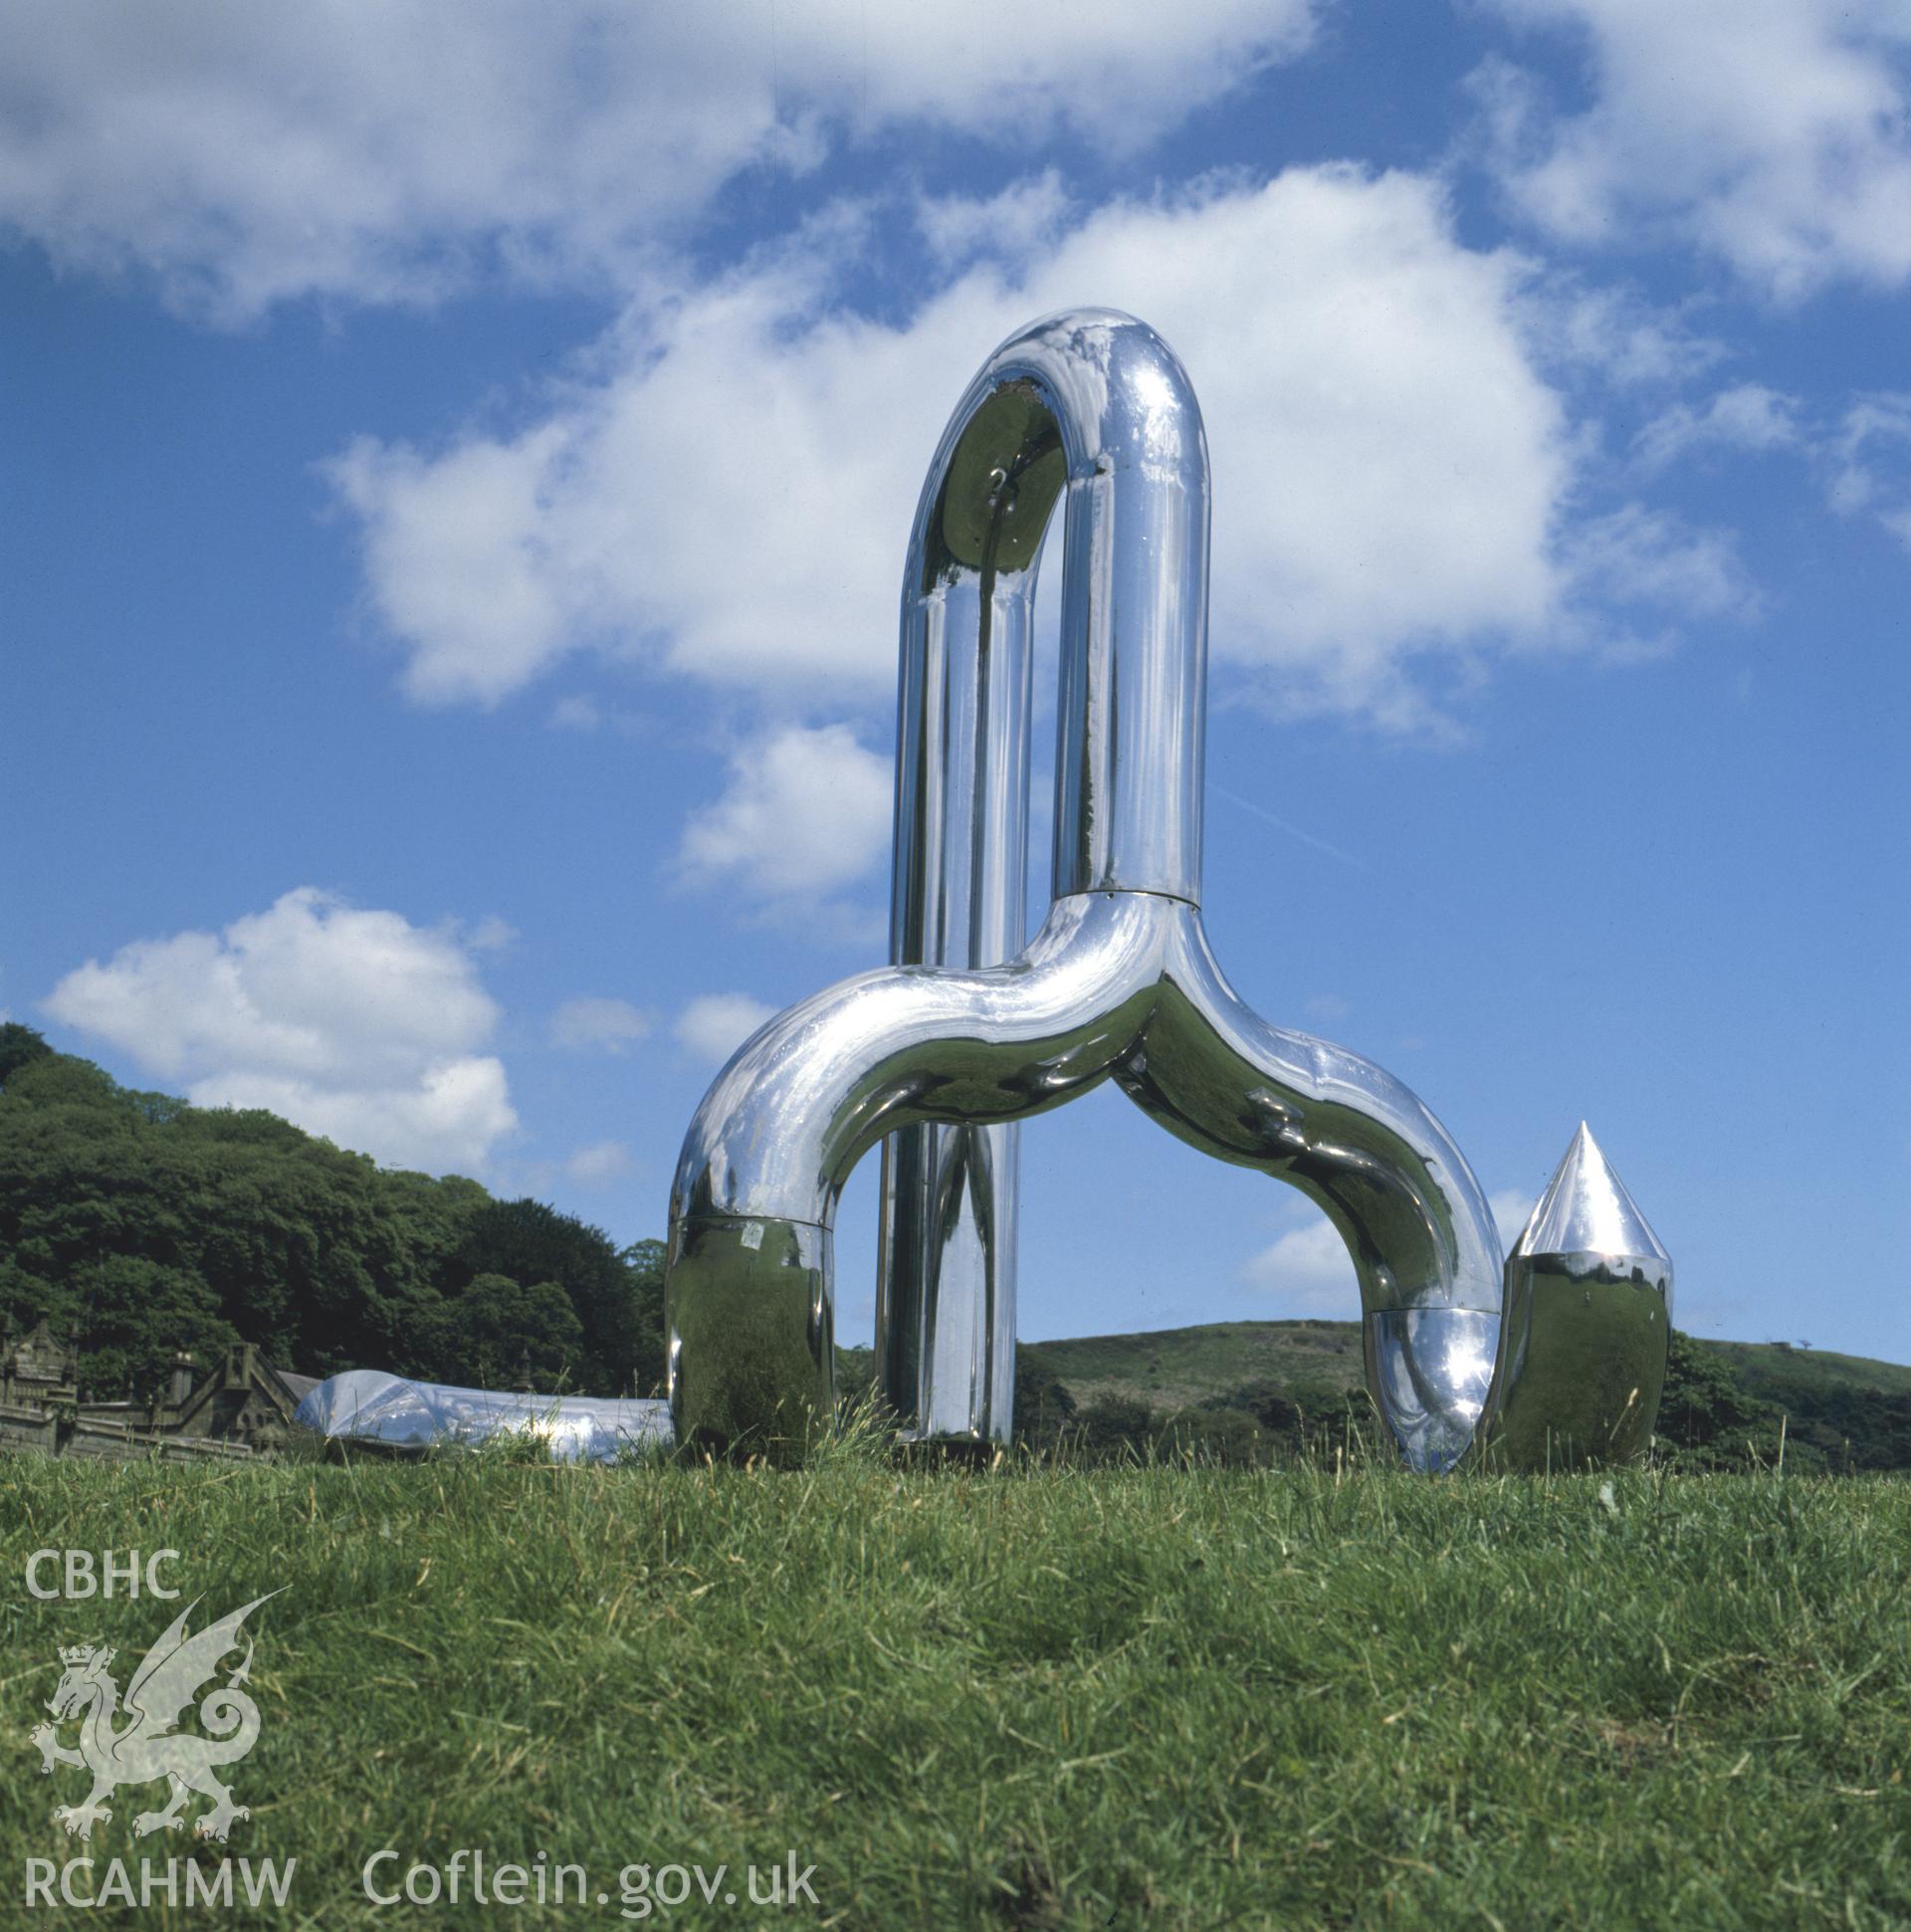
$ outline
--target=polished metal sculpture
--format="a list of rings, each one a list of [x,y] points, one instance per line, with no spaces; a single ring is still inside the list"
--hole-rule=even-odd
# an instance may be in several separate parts
[[[1200,414],[1180,363],[1152,328],[1118,312],[1078,310],[1031,324],[991,355],[956,410],[928,475],[909,550],[904,591],[892,966],[845,979],[769,1020],[720,1072],[691,1123],[673,1186],[666,1300],[669,1398],[680,1439],[780,1448],[799,1443],[832,1406],[834,1208],[857,1159],[887,1138],[877,1353],[882,1390],[911,1436],[986,1440],[1008,1434],[1013,1392],[1015,1124],[1114,1079],[1145,1111],[1197,1149],[1296,1185],[1324,1210],[1348,1244],[1361,1291],[1368,1386],[1409,1465],[1440,1471],[1469,1451],[1497,1400],[1503,1270],[1493,1218],[1465,1160],[1431,1113],[1395,1078],[1343,1048],[1268,1024],[1238,1000],[1208,947],[1200,912],[1209,471]],[[1052,905],[1039,934],[1021,946],[1029,772],[1030,650],[1036,569],[1055,501],[1066,500]]]
[[[1659,1406],[1668,1353],[1673,1270],[1671,1260],[1583,1122],[1507,1260],[1505,1328],[1489,1457],[1515,1469],[1625,1461],[1647,1446]]]
[[[308,1391],[295,1410],[295,1424],[320,1437],[344,1443],[421,1451],[457,1445],[471,1447],[507,1438],[534,1444],[553,1461],[617,1462],[672,1446],[673,1434],[667,1403],[650,1399],[620,1399],[474,1389],[421,1382],[378,1371],[354,1369],[326,1378]]]

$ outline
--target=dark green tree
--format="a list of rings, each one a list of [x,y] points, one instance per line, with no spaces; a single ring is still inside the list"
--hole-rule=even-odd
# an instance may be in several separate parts
[[[1058,1376],[1051,1362],[1036,1347],[1017,1345],[1012,1425],[1014,1439],[1037,1447],[1054,1442],[1076,1419],[1077,1405],[1071,1393]]]
[[[556,1394],[575,1386],[584,1334],[564,1288],[550,1281],[524,1286],[501,1273],[480,1274],[457,1295],[443,1303],[433,1318],[428,1345],[435,1380],[472,1387],[509,1390],[527,1385],[541,1394]]]
[[[647,1238],[622,1249],[618,1258],[624,1270],[630,1330],[630,1363],[627,1389],[640,1396],[661,1394],[665,1376],[665,1324],[664,1287],[667,1244]]]
[[[1265,1380],[1256,1380],[1200,1404],[1203,1409],[1241,1411],[1251,1415],[1270,1439],[1270,1445],[1297,1452],[1303,1444],[1310,1409],[1339,1411],[1341,1404],[1312,1397],[1305,1403],[1289,1391]]]
[[[107,1395],[155,1387],[176,1348],[210,1356],[235,1339],[259,1344],[280,1366],[318,1375],[360,1366],[428,1376],[443,1373],[443,1310],[488,1274],[526,1285],[508,1307],[492,1287],[464,1312],[490,1307],[498,1322],[520,1321],[529,1296],[556,1341],[554,1353],[531,1349],[533,1367],[592,1393],[650,1392],[663,1379],[662,1244],[642,1241],[620,1252],[601,1231],[533,1200],[498,1202],[474,1181],[389,1171],[259,1110],[200,1109],[167,1095],[126,1090],[90,1061],[52,1052],[31,1028],[0,1026],[0,1334],[21,1332],[43,1319],[79,1347],[86,1386]],[[523,1350],[506,1365],[493,1348],[485,1373],[517,1381]],[[562,1311],[543,1293],[555,1283]]]
[[[215,1297],[196,1273],[138,1256],[109,1254],[85,1263],[76,1271],[77,1329],[86,1350],[82,1394],[103,1401],[128,1396],[144,1401],[160,1392],[173,1352],[183,1350],[193,1355],[200,1368],[217,1362],[240,1337],[235,1327],[221,1316]]]
[[[0,1088],[4,1088],[17,1071],[37,1059],[51,1057],[53,1050],[36,1030],[19,1023],[8,1021],[0,1024]]]
[[[321,1374],[345,1367],[421,1368],[417,1338],[438,1297],[438,1279],[471,1206],[469,1185],[384,1175],[365,1157],[347,1154],[267,1114],[196,1109],[164,1096],[128,1092],[84,1059],[52,1054],[30,1059],[0,1092],[0,1255],[7,1263],[0,1316],[12,1330],[45,1318],[80,1347],[84,1378],[109,1395],[154,1385],[176,1347],[213,1350],[236,1337],[257,1343],[284,1367]]]
[[[1153,1433],[1159,1451],[1210,1466],[1239,1467],[1264,1466],[1280,1459],[1285,1445],[1264,1428],[1255,1414],[1241,1407],[1204,1405],[1179,1411],[1167,1417]]]
[[[21,1057],[3,1084],[7,1099],[18,1104],[45,1107],[90,1106],[122,1116],[128,1125],[137,1117],[132,1097],[99,1066],[82,1058],[47,1051]]]
[[[1091,1460],[1117,1460],[1131,1450],[1144,1455],[1157,1430],[1156,1416],[1148,1403],[1138,1398],[1103,1394],[1079,1408],[1068,1433],[1068,1441]]]
[[[1746,1391],[1728,1363],[1701,1342],[1675,1329],[1668,1336],[1667,1372],[1654,1434],[1691,1465],[1706,1467],[1744,1467],[1749,1459],[1768,1460],[1776,1456],[1779,1439],[1780,1410]]]
[[[445,1277],[445,1292],[457,1296],[481,1273],[503,1274],[519,1281],[558,1283],[567,1296],[582,1331],[582,1350],[576,1377],[582,1393],[609,1395],[626,1394],[637,1371],[638,1339],[633,1280],[617,1248],[603,1231],[529,1197],[510,1201],[487,1201],[467,1217]],[[661,1340],[654,1363],[661,1374]]]

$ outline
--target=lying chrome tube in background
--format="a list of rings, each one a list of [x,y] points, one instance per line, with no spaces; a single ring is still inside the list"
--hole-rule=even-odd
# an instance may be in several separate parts
[[[474,1389],[421,1382],[378,1371],[342,1371],[308,1390],[295,1410],[294,1424],[319,1437],[346,1443],[371,1443],[414,1453],[454,1445],[471,1446],[509,1436],[539,1445],[553,1461],[618,1462],[643,1453],[667,1451],[673,1440],[668,1404],[652,1399],[607,1398]]]
[[[669,1394],[680,1438],[799,1444],[831,1399],[834,1203],[855,1161],[882,1136],[898,1135],[889,1173],[881,1368],[887,1393],[919,1433],[1004,1434],[1012,1391],[1012,1271],[999,1210],[1007,1174],[998,1127],[1059,1105],[1108,1077],[1193,1146],[1296,1184],[1322,1205],[1351,1247],[1364,1300],[1369,1385],[1410,1464],[1447,1468],[1472,1444],[1488,1399],[1502,1292],[1498,1239],[1477,1182],[1437,1121],[1389,1075],[1340,1048],[1266,1025],[1238,1001],[1212,959],[1199,918],[1208,525],[1206,440],[1187,378],[1166,343],[1132,317],[1085,310],[1036,322],[997,349],[958,406],[929,474],[906,586],[894,966],[848,979],[771,1019],[720,1073],[690,1126],[673,1190],[667,1295]],[[1040,935],[1007,965],[971,964],[1013,938],[1020,888],[1012,848],[1026,815],[1026,635],[1035,561],[1056,495],[1067,495],[1052,905]]]

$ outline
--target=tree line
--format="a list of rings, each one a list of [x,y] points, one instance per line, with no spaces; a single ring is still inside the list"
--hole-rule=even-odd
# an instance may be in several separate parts
[[[206,1109],[167,1095],[124,1088],[91,1061],[57,1052],[31,1027],[0,1024],[0,1335],[20,1336],[41,1320],[78,1350],[83,1395],[149,1396],[164,1379],[173,1351],[189,1349],[203,1366],[240,1341],[258,1344],[276,1366],[320,1376],[362,1366],[464,1385],[616,1395],[653,1393],[662,1380],[662,1243],[619,1246],[600,1229],[533,1199],[499,1200],[475,1181],[388,1170],[260,1110]]]

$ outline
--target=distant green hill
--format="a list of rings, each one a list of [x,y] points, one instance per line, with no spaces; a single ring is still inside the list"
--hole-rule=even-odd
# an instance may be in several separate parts
[[[1107,1396],[1142,1400],[1157,1410],[1192,1409],[1252,1383],[1271,1383],[1286,1390],[1340,1392],[1360,1387],[1363,1377],[1361,1329],[1358,1323],[1325,1321],[1219,1323],[1150,1333],[1060,1340],[1033,1345],[1081,1406]]]
[[[1714,1465],[1775,1458],[1782,1435],[1790,1466],[1805,1469],[1911,1470],[1911,1367],[1781,1343],[1714,1342],[1678,1335],[1661,1415],[1661,1434],[1672,1447]],[[1140,1403],[1157,1419],[1188,1411],[1236,1407],[1266,1416],[1270,1390],[1313,1412],[1362,1387],[1361,1327],[1355,1322],[1273,1321],[1220,1323],[1152,1333],[1066,1339],[1030,1345],[1023,1356],[1060,1382],[1077,1410],[1133,1414]]]
[[[1787,1343],[1706,1342],[1704,1346],[1728,1361],[1748,1389],[1776,1399],[1804,1399],[1816,1393],[1855,1388],[1893,1395],[1911,1395],[1911,1367],[1826,1351],[1799,1348]]]

